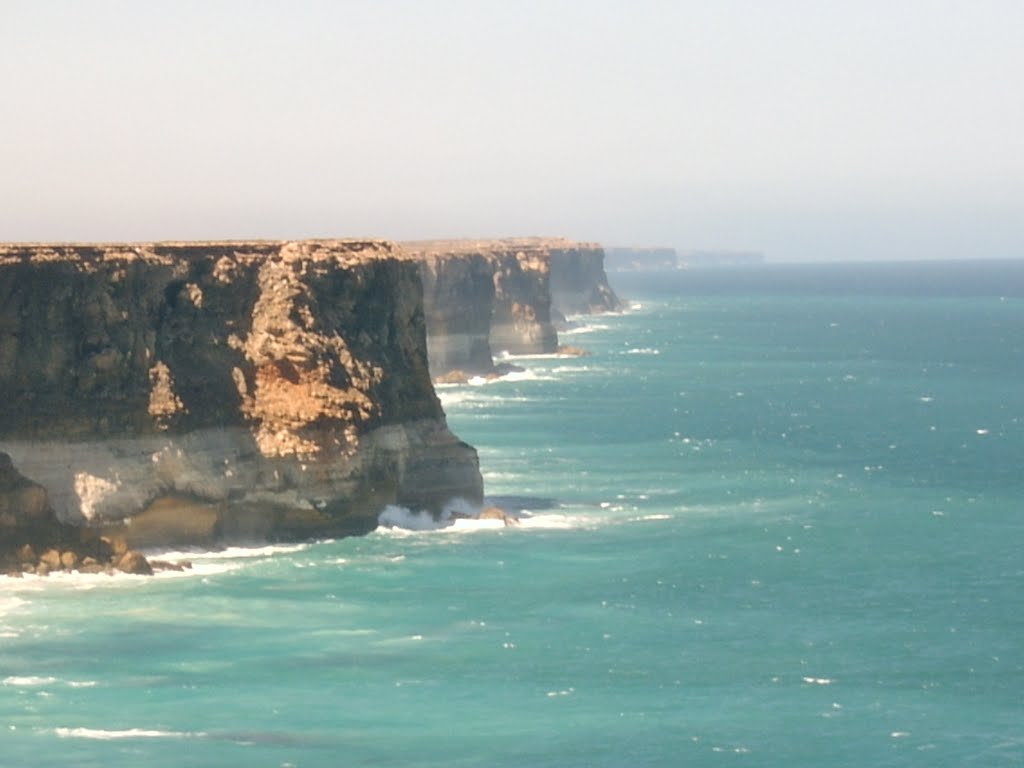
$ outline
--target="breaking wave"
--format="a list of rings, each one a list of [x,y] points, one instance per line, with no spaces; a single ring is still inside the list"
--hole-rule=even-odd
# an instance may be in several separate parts
[[[495,500],[520,499],[523,504],[506,504],[501,507],[507,514],[509,521],[491,518],[479,519],[482,507],[472,505],[461,499],[453,500],[436,516],[428,512],[411,510],[397,505],[388,505],[379,515],[377,533],[385,535],[402,536],[426,533],[452,533],[457,534],[488,531],[513,530],[579,530],[592,529],[612,521],[598,514],[598,509],[554,508],[554,501],[547,499],[531,499],[524,497],[503,497]]]

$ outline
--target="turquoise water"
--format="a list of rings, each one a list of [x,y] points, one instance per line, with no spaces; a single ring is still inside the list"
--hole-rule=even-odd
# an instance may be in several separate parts
[[[871,265],[613,276],[613,284],[635,304],[626,314],[595,318],[563,340],[592,351],[587,358],[524,358],[528,373],[487,385],[445,387],[440,391],[455,432],[479,449],[489,495],[525,516],[521,526],[466,522],[441,530],[382,528],[368,537],[198,556],[193,574],[118,578],[76,576],[0,582],[0,765],[359,766],[1004,766],[1024,764],[1024,268],[1007,265]],[[416,526],[415,516],[389,509],[386,519]]]

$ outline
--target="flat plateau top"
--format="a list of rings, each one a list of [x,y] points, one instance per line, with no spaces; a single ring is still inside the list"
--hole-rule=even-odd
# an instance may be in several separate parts
[[[474,253],[497,251],[539,251],[555,249],[591,249],[601,247],[595,243],[580,242],[561,237],[518,237],[512,238],[477,239],[450,239],[401,241],[400,245],[411,252],[424,255]]]
[[[285,259],[338,260],[350,263],[380,259],[408,260],[411,256],[391,241],[374,239],[311,239],[307,240],[257,240],[179,241],[101,243],[0,243],[0,264],[62,262],[94,263],[109,261],[136,261],[163,263],[177,259],[196,259],[227,256],[243,259],[274,256]]]

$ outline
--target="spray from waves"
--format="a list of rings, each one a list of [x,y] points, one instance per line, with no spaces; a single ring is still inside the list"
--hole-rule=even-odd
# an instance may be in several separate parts
[[[0,618],[16,610],[20,607],[28,604],[28,601],[16,596],[4,595],[0,597]],[[7,579],[8,582],[13,582],[16,580],[11,579]]]
[[[602,526],[624,522],[633,522],[642,518],[609,516],[607,505],[568,507],[557,506],[550,500],[522,500],[528,502],[543,502],[539,508],[529,503],[505,505],[503,509],[510,520],[506,521],[499,517],[479,517],[483,508],[472,505],[460,498],[448,503],[440,514],[436,516],[424,511],[416,511],[397,505],[389,505],[379,514],[376,534],[400,537],[425,534],[460,534],[491,531],[556,531],[591,530]],[[642,519],[670,519],[666,516]]]
[[[502,520],[480,520],[479,515],[482,508],[472,504],[461,498],[456,498],[449,501],[437,516],[425,511],[417,511],[397,505],[387,505],[378,516],[378,531],[402,534],[458,530],[462,531],[486,528],[503,526]]]

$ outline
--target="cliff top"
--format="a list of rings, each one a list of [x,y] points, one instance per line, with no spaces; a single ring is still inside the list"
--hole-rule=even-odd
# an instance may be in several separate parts
[[[0,265],[30,262],[76,262],[84,266],[111,261],[165,264],[178,260],[229,254],[238,258],[265,258],[269,256],[278,256],[285,259],[338,260],[345,265],[355,265],[381,259],[408,260],[411,256],[392,242],[384,240],[362,239],[310,239],[306,240],[264,240],[176,241],[107,243],[0,243]]]
[[[450,254],[464,254],[497,251],[531,251],[535,252],[568,249],[597,249],[601,247],[598,243],[576,241],[562,237],[513,237],[509,238],[477,239],[448,239],[403,241],[399,244],[405,249],[416,256]]]

